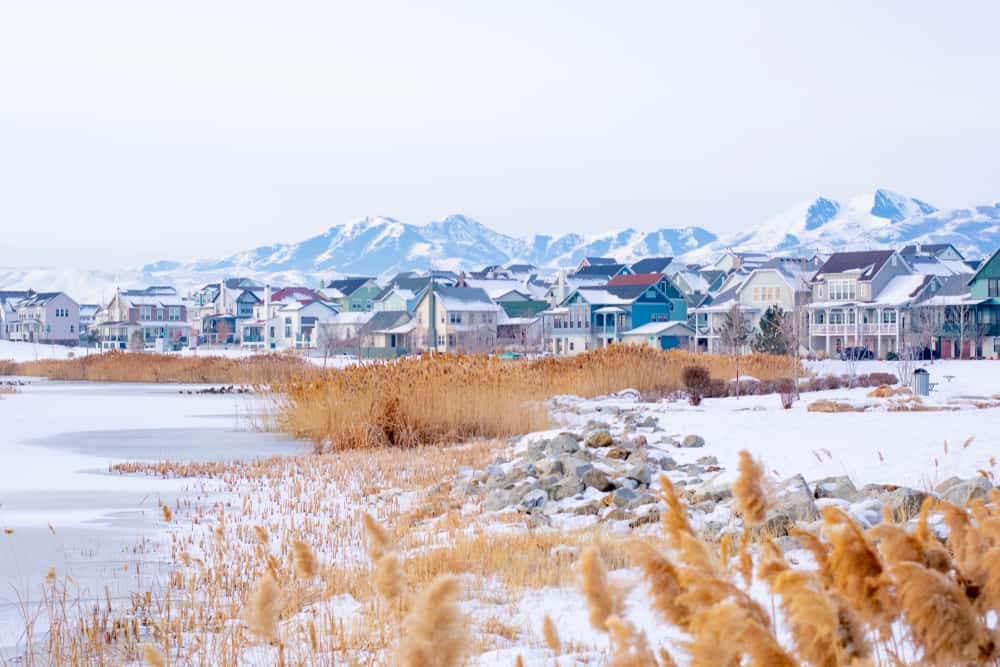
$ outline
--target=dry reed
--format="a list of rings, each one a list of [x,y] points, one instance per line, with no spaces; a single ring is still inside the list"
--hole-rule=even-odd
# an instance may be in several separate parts
[[[459,584],[457,577],[442,575],[434,580],[418,597],[403,623],[403,639],[399,647],[398,662],[402,667],[452,667],[458,664],[466,650],[468,641],[462,616],[457,603]]]

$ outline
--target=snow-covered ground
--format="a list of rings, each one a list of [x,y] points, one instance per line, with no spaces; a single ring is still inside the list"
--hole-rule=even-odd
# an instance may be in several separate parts
[[[128,460],[193,459],[206,460],[296,450],[295,445],[257,434],[235,433],[260,406],[245,396],[180,396],[177,386],[65,384],[40,381],[0,398],[0,419],[5,437],[0,446],[5,466],[0,469],[0,526],[15,532],[1,536],[0,579],[8,580],[7,590],[30,591],[53,565],[94,587],[111,579],[117,596],[140,585],[122,566],[141,560],[147,576],[156,575],[169,554],[159,545],[165,526],[158,516],[158,501],[220,492],[213,482],[105,475],[110,463]],[[1000,449],[1000,407],[976,408],[1000,394],[1000,365],[995,362],[940,361],[925,365],[935,385],[926,406],[956,408],[952,411],[891,412],[884,409],[837,413],[808,412],[808,405],[823,398],[854,404],[877,402],[865,388],[805,393],[790,410],[783,410],[776,395],[706,400],[697,408],[679,400],[645,403],[624,395],[593,400],[562,396],[551,401],[556,428],[545,434],[531,434],[512,447],[499,443],[483,457],[484,465],[496,456],[508,457],[531,441],[568,431],[584,433],[603,421],[618,440],[625,438],[622,415],[629,413],[636,424],[656,423],[631,429],[675,460],[678,467],[715,457],[720,481],[734,478],[739,450],[746,449],[763,461],[776,481],[801,473],[808,481],[846,474],[858,488],[869,483],[894,484],[929,491],[949,476],[968,478],[996,470],[993,458]],[[253,475],[233,489],[244,501],[226,511],[227,539],[238,540],[253,525],[267,525],[277,554],[290,540],[288,533],[313,520],[309,507],[324,507],[321,520],[340,526],[354,522],[360,507],[386,518],[414,509],[426,489],[402,487],[399,480],[412,476],[412,469],[393,477],[385,460],[368,465],[354,453],[342,461],[327,456],[319,463],[332,474],[304,475],[296,462],[262,482]],[[470,665],[510,665],[520,655],[526,665],[574,665],[603,660],[608,638],[590,629],[585,605],[577,587],[549,587],[463,599],[462,609],[479,620],[496,617],[521,634],[471,659]],[[625,615],[655,643],[670,639],[670,629],[655,620],[635,571],[619,570],[611,578],[629,587]],[[365,560],[362,541],[348,530],[349,540],[313,532],[323,568]],[[303,618],[334,614],[338,623],[363,625],[373,602],[344,593],[316,604]],[[529,531],[527,523],[488,512],[471,500],[461,507],[462,520],[486,532]],[[544,616],[550,616],[573,653],[557,660],[539,639]],[[603,511],[573,525],[620,537],[627,529],[622,521],[603,521]],[[16,596],[0,598],[0,628],[19,628]],[[809,363],[816,374],[845,374],[842,361]],[[862,362],[857,372],[899,372],[895,363]],[[705,439],[703,447],[681,448],[671,443],[693,433]],[[260,644],[245,657],[251,662],[275,657]],[[451,539],[435,527],[417,527],[441,543]],[[17,630],[0,634],[0,647],[17,643]],[[473,469],[454,464],[455,479],[468,479]],[[212,527],[203,523],[188,528],[203,537]],[[139,553],[122,554],[139,543]],[[479,581],[476,590],[493,584]]]
[[[69,383],[29,379],[14,394],[0,394],[0,567],[0,663],[9,658],[10,648],[20,640],[23,604],[31,610],[38,599],[39,586],[50,566],[79,583],[84,600],[103,593],[103,584],[109,584],[114,599],[119,599],[158,571],[163,558],[158,541],[166,526],[159,518],[159,501],[170,503],[188,490],[213,491],[217,484],[142,476],[108,475],[109,466],[123,461],[194,460],[224,460],[303,451],[301,444],[274,435],[249,431],[251,416],[260,409],[256,399],[245,395],[182,395],[180,385],[136,385]]]

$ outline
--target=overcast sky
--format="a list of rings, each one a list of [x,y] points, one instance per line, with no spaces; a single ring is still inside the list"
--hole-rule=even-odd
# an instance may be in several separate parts
[[[459,211],[506,233],[597,232],[613,228],[700,225],[720,234],[747,227],[814,195],[848,196],[883,185],[948,208],[1000,200],[999,3],[887,2],[519,2],[248,1],[174,0],[160,5],[134,0],[82,8],[83,2],[0,1],[0,266],[39,264],[99,267],[224,254],[276,241],[296,241],[363,214],[380,214],[418,223]]]

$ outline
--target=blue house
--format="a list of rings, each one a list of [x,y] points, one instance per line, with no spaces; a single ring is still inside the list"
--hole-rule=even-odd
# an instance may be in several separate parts
[[[570,355],[603,347],[622,340],[631,331],[652,323],[687,322],[687,306],[685,298],[666,276],[659,274],[626,275],[615,276],[605,286],[576,288],[557,308],[544,312],[543,326],[547,349],[555,355]],[[656,336],[655,345],[665,350],[683,344],[686,330],[674,328],[665,335]]]

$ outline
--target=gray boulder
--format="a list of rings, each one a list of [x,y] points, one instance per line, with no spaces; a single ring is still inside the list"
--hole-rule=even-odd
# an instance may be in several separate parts
[[[546,448],[550,455],[571,454],[580,450],[580,446],[576,439],[568,434],[561,434],[548,441]]]
[[[635,481],[644,486],[649,486],[652,479],[652,469],[648,464],[642,463],[630,467],[626,472],[626,477]]]
[[[728,499],[732,497],[732,482],[722,480],[723,473],[719,473],[704,482],[700,487],[696,489],[692,499],[694,503],[699,504],[706,501],[717,502]]]
[[[610,447],[614,445],[614,440],[608,430],[601,430],[590,434],[585,443],[587,447],[595,448]]]
[[[818,480],[813,483],[813,494],[815,499],[826,498],[835,498],[850,501],[854,501],[858,496],[858,491],[851,479],[847,476],[832,476]]]
[[[624,487],[622,488],[616,489],[612,495],[612,502],[618,507],[628,507],[639,498],[639,494],[632,490]]]
[[[818,518],[819,514],[815,504],[812,491],[803,476],[799,474],[786,479],[779,483],[775,489],[774,496],[777,511],[785,513],[795,521],[811,521]]]
[[[584,483],[578,479],[566,477],[551,487],[550,488],[550,495],[553,500],[562,500],[574,496],[583,492],[586,488]]]
[[[615,486],[604,473],[596,469],[592,469],[583,474],[581,481],[584,485],[589,486],[599,491],[604,492],[613,490]]]
[[[549,499],[548,493],[542,489],[534,489],[523,496],[520,501],[518,507],[523,511],[532,511],[542,509]]]
[[[885,494],[882,500],[885,505],[889,507],[896,521],[906,521],[919,514],[920,508],[923,502],[928,496],[925,492],[915,489],[904,487],[900,487]]]
[[[943,491],[938,492],[944,500],[960,506],[964,506],[974,500],[985,500],[992,486],[988,480],[981,476],[977,476],[966,480],[960,480],[956,483],[950,485]]]
[[[701,436],[693,434],[689,434],[682,439],[678,446],[684,448],[699,448],[705,446],[705,441]]]

